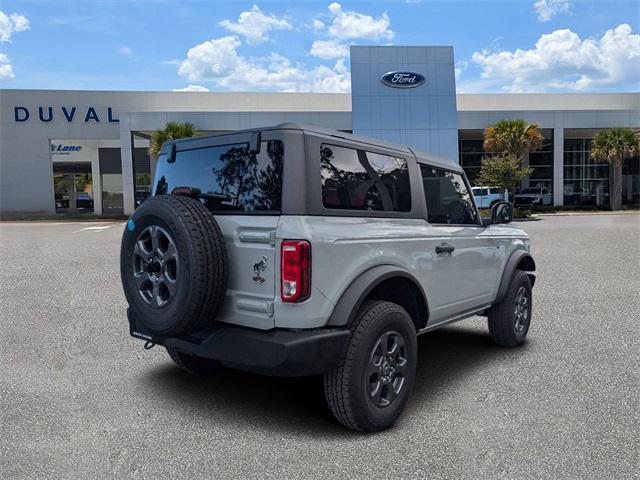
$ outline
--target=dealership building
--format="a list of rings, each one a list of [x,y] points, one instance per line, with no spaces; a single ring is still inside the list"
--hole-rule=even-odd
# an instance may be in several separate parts
[[[540,126],[546,142],[524,160],[534,171],[519,187],[545,189],[552,194],[553,205],[602,205],[609,202],[609,166],[589,158],[590,141],[599,130],[619,126],[640,129],[640,93],[582,94],[456,94],[453,47],[351,47],[351,94],[291,93],[149,92],[38,90],[0,90],[0,212],[5,213],[54,212],[62,213],[91,211],[99,215],[129,214],[150,193],[154,162],[148,155],[149,136],[170,121],[191,122],[200,132],[213,134],[291,122],[315,125],[403,144],[461,163],[473,183],[483,159],[482,130],[501,119],[522,119]],[[628,159],[623,166],[623,204],[638,207],[640,199],[640,159]]]

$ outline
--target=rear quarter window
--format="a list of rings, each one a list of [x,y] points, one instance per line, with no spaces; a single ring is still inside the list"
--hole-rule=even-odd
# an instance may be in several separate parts
[[[409,212],[411,208],[411,199],[407,161],[403,158],[326,144],[322,144],[320,153],[321,167],[322,199],[324,207],[330,209],[399,212]]]
[[[197,188],[203,193],[201,200],[209,209],[218,213],[235,213],[260,211],[269,212],[279,212],[281,208],[282,190],[282,172],[284,153],[283,141],[278,140],[262,141],[259,154],[249,153],[248,143],[208,147],[177,152],[175,162],[167,163],[165,158],[160,157],[158,162],[154,190],[155,195],[171,194],[177,188]]]

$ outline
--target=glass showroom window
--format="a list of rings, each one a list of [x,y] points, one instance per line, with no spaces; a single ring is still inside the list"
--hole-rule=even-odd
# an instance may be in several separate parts
[[[482,166],[482,159],[486,154],[483,149],[483,139],[472,139],[462,138],[459,143],[460,159],[460,164],[463,168],[467,176],[469,181],[472,185],[476,185],[475,180]]]
[[[553,138],[552,131],[544,131],[544,142],[540,149],[534,152],[529,153],[529,165],[533,170],[529,178],[529,188],[546,188],[549,192],[553,192]]]
[[[609,164],[590,158],[590,149],[591,139],[585,138],[573,138],[564,140],[564,205],[592,205],[601,206],[609,203]]]

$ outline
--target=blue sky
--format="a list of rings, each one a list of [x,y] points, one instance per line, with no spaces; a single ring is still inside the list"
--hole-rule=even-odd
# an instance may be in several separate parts
[[[640,84],[640,2],[634,1],[533,0],[489,1],[456,1],[412,0],[352,2],[281,1],[231,2],[207,1],[178,2],[172,1],[1,1],[0,6],[0,88],[144,90],[278,91],[346,92],[349,88],[348,45],[454,45],[458,92],[591,92],[638,91]]]

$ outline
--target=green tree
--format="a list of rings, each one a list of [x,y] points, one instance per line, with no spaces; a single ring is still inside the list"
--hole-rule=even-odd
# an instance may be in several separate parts
[[[476,180],[476,184],[490,186],[494,185],[510,192],[512,204],[514,190],[521,180],[531,174],[532,169],[522,167],[522,161],[529,152],[537,150],[542,146],[544,138],[537,123],[529,124],[521,119],[505,119],[498,122],[484,130],[483,135],[484,139],[483,147],[486,152],[492,152],[493,157],[484,157],[479,175]]]
[[[493,152],[518,158],[520,161],[528,153],[539,149],[542,145],[544,138],[540,130],[539,125],[535,123],[529,124],[525,121],[521,119],[516,119],[512,120],[507,119],[498,121],[496,124],[485,129],[483,133],[484,140],[483,147],[486,152]]]
[[[157,158],[158,155],[162,146],[166,141],[175,139],[191,137],[198,135],[194,125],[189,123],[176,122],[172,121],[167,123],[163,129],[159,129],[153,132],[150,143],[149,153],[151,157]]]
[[[640,134],[630,128],[618,127],[600,131],[592,141],[591,146],[590,157],[602,161],[606,161],[610,166],[610,178],[611,182],[610,197],[610,205],[613,210],[620,209],[622,204],[622,167],[624,160],[637,156],[640,151]]]
[[[487,157],[483,160],[483,165],[475,182],[480,185],[487,185],[500,187],[503,191],[508,190],[512,194],[517,186],[523,179],[531,174],[532,170],[530,167],[521,167],[521,158],[510,155],[497,155],[499,156]]]

